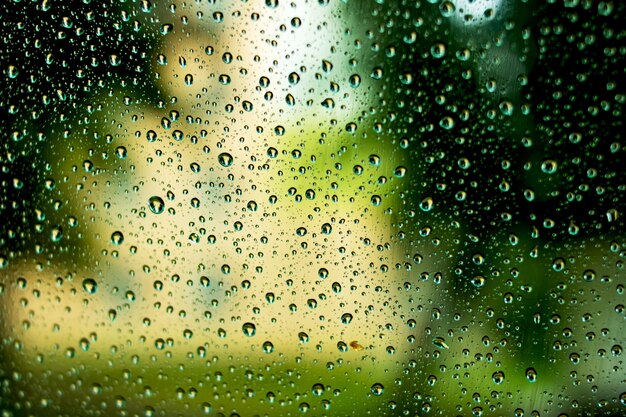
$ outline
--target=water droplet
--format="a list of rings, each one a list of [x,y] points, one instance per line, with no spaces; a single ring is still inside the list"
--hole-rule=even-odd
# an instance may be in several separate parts
[[[163,24],[160,29],[160,33],[163,35],[166,35],[172,32],[174,28],[175,27],[171,24]]]
[[[50,236],[52,241],[54,242],[58,242],[62,239],[63,235],[63,231],[61,227],[61,226],[56,225],[58,226],[54,226],[51,230]]]
[[[243,324],[242,329],[243,332],[245,336],[251,337],[255,335],[256,333],[256,327],[253,323],[247,322]]]
[[[435,337],[432,342],[435,346],[440,349],[449,349],[449,347],[445,341],[442,337]]]
[[[276,158],[278,155],[278,151],[276,148],[270,147],[269,147],[267,151],[267,154],[269,158]]]
[[[17,77],[19,73],[19,71],[17,67],[13,65],[9,65],[7,70],[7,74],[9,77],[9,78],[13,79]]]
[[[218,162],[224,167],[229,167],[233,165],[234,159],[231,154],[227,153],[223,152],[225,153],[220,153],[218,156]]]
[[[329,275],[329,271],[325,268],[320,268],[318,272],[318,276],[322,279],[326,279]]]
[[[619,213],[617,209],[613,208],[612,208],[608,210],[607,209],[606,216],[608,222],[616,222],[619,217]]]
[[[544,160],[541,165],[541,169],[543,173],[549,174],[553,174],[557,171],[558,167],[558,165],[557,161],[553,160]]]
[[[155,131],[153,130],[149,130],[146,134],[146,136],[149,142],[153,142],[156,141],[157,137],[157,135]]]
[[[307,333],[303,332],[299,332],[298,335],[299,342],[305,344],[309,342],[310,339]]]
[[[370,77],[375,80],[380,80],[383,78],[384,72],[382,68],[378,67],[375,67],[370,74]]]
[[[440,127],[441,127],[446,130],[450,130],[455,127],[455,122],[453,118],[452,117],[446,116],[447,117],[442,118],[439,123]]]
[[[142,0],[141,3],[141,11],[145,13],[149,13],[152,11],[153,7],[152,3],[148,0]]]
[[[480,288],[484,286],[486,282],[486,281],[485,277],[481,275],[476,275],[472,280],[472,285],[473,285],[478,288]]]
[[[437,59],[440,59],[444,57],[446,53],[446,45],[442,43],[436,43],[431,47],[430,51],[432,56]]]
[[[371,391],[375,396],[379,396],[383,394],[384,392],[384,387],[383,385],[379,383],[376,383],[371,386]]]
[[[164,349],[166,344],[165,340],[161,338],[157,338],[155,341],[155,348],[158,350],[162,350]]]
[[[162,198],[157,196],[151,196],[148,202],[148,206],[150,210],[151,211],[155,214],[162,214],[165,208],[165,204]]]
[[[293,86],[294,86],[298,84],[300,80],[300,76],[295,72],[293,72],[289,74],[288,79],[289,83]]]
[[[182,141],[184,138],[184,133],[180,130],[174,130],[172,134],[173,139],[177,141]]]
[[[117,246],[122,244],[124,241],[124,237],[123,233],[119,231],[116,231],[112,233],[111,238],[111,242],[115,245]]]
[[[126,159],[128,155],[128,153],[126,147],[122,146],[118,146],[115,151],[116,156],[120,159]]]
[[[361,78],[358,74],[354,74],[349,77],[349,84],[352,88],[356,88],[360,86],[361,82]]]
[[[499,385],[503,383],[505,379],[505,376],[503,372],[501,371],[497,371],[492,374],[492,379],[495,384]]]
[[[448,18],[454,15],[456,9],[454,4],[451,2],[447,0],[446,0],[439,4],[439,8],[440,12],[443,17]]]
[[[502,114],[506,116],[512,116],[514,111],[514,107],[512,103],[509,101],[501,101],[499,105],[499,108]]]
[[[430,197],[426,197],[420,202],[419,206],[422,211],[427,212],[431,211],[434,206],[434,202],[432,198]]]
[[[269,341],[265,341],[262,346],[263,352],[268,354],[273,352],[274,350],[274,345]]]
[[[88,293],[90,294],[94,294],[98,291],[98,286],[95,280],[90,278],[87,278],[83,280],[82,285],[83,289]]]
[[[313,395],[318,396],[320,396],[324,393],[325,389],[324,385],[320,383],[317,383],[312,386],[312,391]]]
[[[407,169],[407,168],[403,166],[399,166],[395,168],[393,175],[397,178],[402,178],[406,175]]]

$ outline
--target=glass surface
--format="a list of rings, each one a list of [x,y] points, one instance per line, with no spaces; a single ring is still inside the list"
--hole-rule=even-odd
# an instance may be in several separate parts
[[[0,272],[0,416],[567,416],[626,415],[625,322],[626,204],[624,114],[626,69],[625,3],[617,0],[430,0],[96,1],[5,1],[0,4],[1,123]]]

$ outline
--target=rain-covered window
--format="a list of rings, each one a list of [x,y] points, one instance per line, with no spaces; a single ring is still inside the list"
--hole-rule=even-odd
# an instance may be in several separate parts
[[[350,416],[626,416],[626,385],[623,348],[626,334],[626,149],[624,105],[626,101],[626,3],[619,0],[6,0],[0,3],[0,413],[1,417]]]

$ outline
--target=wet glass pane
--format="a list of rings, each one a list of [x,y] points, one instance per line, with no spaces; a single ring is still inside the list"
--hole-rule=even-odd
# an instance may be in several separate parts
[[[0,168],[0,416],[38,416],[614,416],[626,414],[624,375],[626,212],[624,115],[626,67],[625,3],[615,0],[325,0],[197,1],[113,0],[53,1],[7,0],[0,5]]]

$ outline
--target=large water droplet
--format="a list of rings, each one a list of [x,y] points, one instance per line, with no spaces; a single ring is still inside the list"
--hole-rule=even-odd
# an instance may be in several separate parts
[[[234,159],[231,154],[224,152],[225,153],[220,153],[218,156],[218,162],[224,167],[229,167],[233,165]]]
[[[155,214],[160,214],[164,212],[165,206],[164,200],[161,197],[157,196],[154,196],[150,197],[148,202],[148,206],[151,212]]]
[[[83,289],[88,293],[90,294],[94,294],[98,291],[98,286],[95,280],[91,278],[87,278],[83,280],[82,285]]]
[[[255,335],[256,333],[256,327],[253,323],[247,322],[243,324],[242,329],[243,332],[245,336],[251,337]]]

